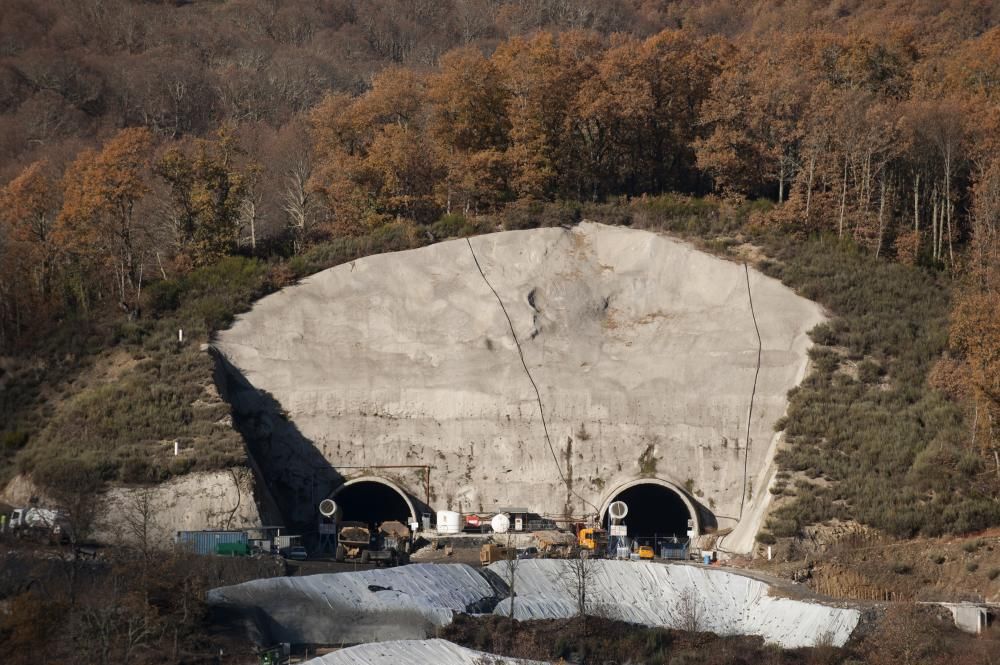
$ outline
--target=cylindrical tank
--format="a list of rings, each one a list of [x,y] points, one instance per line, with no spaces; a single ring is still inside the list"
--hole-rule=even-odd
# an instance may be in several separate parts
[[[510,520],[508,515],[502,513],[494,516],[491,520],[491,528],[496,533],[504,533],[508,532],[510,525]]]
[[[442,534],[455,534],[461,532],[461,517],[458,512],[450,511],[437,511],[437,533]]]

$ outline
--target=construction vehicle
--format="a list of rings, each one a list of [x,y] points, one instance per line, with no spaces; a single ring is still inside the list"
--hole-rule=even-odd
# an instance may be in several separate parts
[[[510,560],[516,558],[516,551],[514,548],[501,546],[494,543],[487,543],[482,546],[480,552],[480,562],[482,566],[487,566],[497,561]]]
[[[640,545],[638,548],[638,555],[639,559],[648,560],[653,560],[655,556],[654,547],[647,545]]]
[[[384,522],[380,525],[377,533],[375,547],[369,550],[369,558],[381,565],[386,563],[392,566],[409,563],[411,532],[409,528],[401,522],[393,520]]]
[[[564,558],[572,555],[574,550],[578,548],[577,537],[572,533],[564,532],[553,530],[545,530],[535,532],[535,537],[538,549],[541,554],[547,557]]]
[[[338,538],[335,556],[336,561],[342,562],[348,559],[360,559],[362,563],[368,563],[370,558],[369,549],[371,545],[372,535],[367,523],[346,521],[341,523],[338,532]]]
[[[596,554],[605,552],[608,545],[608,534],[606,530],[600,528],[588,527],[584,527],[579,530],[578,535],[578,544],[581,550],[587,550]]]
[[[70,539],[71,533],[68,517],[61,511],[43,508],[29,507],[12,510],[8,527],[18,537],[34,537],[40,539],[47,539],[51,542],[63,542]]]
[[[383,522],[374,534],[368,524],[360,522],[345,521],[341,523],[338,533],[338,542],[334,558],[339,562],[358,559],[363,565],[370,562],[394,564],[407,563],[410,549],[410,529],[398,521]]]

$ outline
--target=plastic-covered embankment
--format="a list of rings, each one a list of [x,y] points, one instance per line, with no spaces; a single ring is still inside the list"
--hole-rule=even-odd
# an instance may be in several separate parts
[[[587,613],[636,624],[712,632],[722,635],[756,635],[787,648],[803,647],[826,643],[841,646],[849,639],[860,618],[858,610],[770,596],[771,585],[739,574],[687,565],[663,565],[597,560],[587,562],[585,575],[577,575],[561,560],[531,560],[518,562],[514,616],[520,620],[566,618],[577,614],[576,580],[584,577],[587,581]],[[504,562],[489,567],[501,577],[507,578]],[[495,613],[508,615],[510,606],[507,601],[496,605]]]
[[[433,634],[435,628],[449,624],[455,612],[478,613],[489,612],[502,591],[493,587],[481,573],[466,565],[415,564],[402,567],[320,575],[262,579],[208,591],[207,601],[224,621],[243,624],[251,638],[262,645],[285,641],[294,644],[352,644],[390,640],[420,639]]]
[[[208,603],[234,621],[245,624],[250,635],[260,643],[348,644],[427,637],[451,621],[455,613],[508,613],[504,562],[480,571],[463,564],[421,564],[391,569],[260,580],[213,590],[208,594]],[[789,648],[827,643],[839,646],[846,643],[861,617],[858,610],[769,596],[769,584],[734,573],[691,566],[596,560],[587,563],[587,612],[642,625],[761,636],[767,641]],[[517,567],[514,612],[518,619],[562,618],[577,614],[572,563],[564,560],[522,560]]]
[[[305,665],[485,665],[543,665],[542,661],[507,658],[468,649],[440,639],[430,640],[404,640],[360,645],[344,649],[307,661]]]

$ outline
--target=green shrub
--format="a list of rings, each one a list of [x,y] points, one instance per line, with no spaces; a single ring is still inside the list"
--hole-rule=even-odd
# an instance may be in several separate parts
[[[858,364],[858,378],[862,383],[869,384],[874,384],[880,381],[881,371],[879,365],[869,360],[866,360]]]
[[[4,432],[0,438],[0,447],[7,452],[14,452],[24,447],[29,440],[29,436],[27,432],[20,430]]]
[[[817,344],[830,346],[837,343],[837,337],[830,323],[825,322],[819,324],[812,329],[809,333],[810,338]]]
[[[155,481],[157,478],[153,468],[147,460],[139,457],[129,457],[121,464],[119,475],[120,480],[126,483],[135,484],[145,484]]]
[[[428,227],[428,231],[437,239],[441,239],[457,237],[468,235],[469,230],[474,230],[474,228],[462,214],[452,213],[443,216]]]
[[[756,539],[758,543],[765,545],[772,545],[776,543],[777,539],[774,535],[769,532],[765,531],[760,531],[757,535]]]
[[[962,549],[967,553],[973,553],[979,550],[982,546],[983,542],[977,538],[976,540],[968,541],[962,545]]]
[[[180,305],[184,287],[181,281],[168,279],[154,282],[145,288],[146,311],[153,316],[160,316],[170,311],[177,309]]]
[[[987,574],[988,579],[992,581],[997,579],[1000,575],[1000,568],[992,568]]]
[[[518,230],[576,224],[582,219],[582,205],[576,202],[546,202],[533,199],[522,199],[506,207],[499,216],[501,225],[504,230]]]
[[[739,230],[744,222],[714,199],[695,198],[674,194],[664,194],[657,196],[640,198],[633,201],[630,208],[632,224],[640,228],[661,231],[666,231],[689,237],[711,240],[720,235],[730,234]]]
[[[812,331],[812,337],[826,345],[846,348],[850,357],[870,358],[859,364],[859,381],[852,381],[838,372],[840,357],[827,348],[812,349],[813,372],[790,394],[784,433],[788,446],[778,454],[779,467],[834,481],[830,492],[806,492],[776,510],[773,517],[788,532],[828,519],[832,514],[852,518],[902,537],[973,531],[1000,523],[1000,508],[975,477],[982,467],[974,460],[964,459],[968,430],[958,406],[927,386],[928,369],[943,353],[947,339],[949,288],[945,281],[921,269],[876,261],[826,238],[795,243],[764,239],[768,253],[778,259],[766,269],[803,295],[824,304],[836,318]],[[889,377],[889,390],[874,379],[875,369]]]

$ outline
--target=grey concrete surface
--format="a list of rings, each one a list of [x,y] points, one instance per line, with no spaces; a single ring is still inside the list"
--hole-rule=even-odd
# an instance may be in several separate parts
[[[321,272],[260,301],[215,342],[233,379],[225,392],[239,415],[253,423],[254,450],[270,488],[290,520],[312,521],[315,501],[351,476],[379,472],[434,508],[488,513],[503,505],[523,505],[542,515],[591,516],[623,485],[639,478],[659,479],[684,493],[702,514],[704,527],[737,528],[725,544],[730,550],[748,551],[766,506],[776,440],[772,425],[786,410],[786,392],[801,380],[807,368],[808,330],[824,319],[820,307],[752,269],[748,277],[763,344],[745,479],[746,426],[757,359],[757,341],[743,266],[712,257],[683,243],[645,231],[585,223],[571,229],[552,228],[491,234],[470,239],[483,270],[505,305],[540,395],[555,456],[546,442],[534,391],[522,365],[503,310],[480,274],[464,239],[410,251],[370,257]],[[430,494],[425,498],[425,472],[419,465],[430,467]],[[412,469],[378,469],[387,465],[414,465]],[[738,525],[741,503],[748,518]]]
[[[956,627],[965,632],[975,634],[980,634],[986,629],[990,622],[991,615],[1000,617],[1000,606],[982,603],[962,602],[956,603],[942,602],[930,603],[948,609],[951,613]]]

